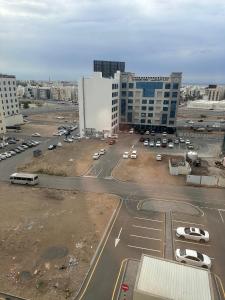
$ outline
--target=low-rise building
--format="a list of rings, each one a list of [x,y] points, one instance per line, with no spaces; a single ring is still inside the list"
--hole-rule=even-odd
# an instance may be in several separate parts
[[[206,95],[208,100],[211,101],[218,101],[225,100],[225,87],[223,86],[213,85],[209,85],[206,89]]]
[[[176,157],[178,158],[173,158],[169,159],[169,170],[171,175],[187,175],[191,173],[191,169],[190,164],[182,157],[183,158]]]

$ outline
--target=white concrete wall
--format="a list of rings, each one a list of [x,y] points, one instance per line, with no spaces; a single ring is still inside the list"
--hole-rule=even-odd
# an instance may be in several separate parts
[[[24,123],[23,120],[22,114],[17,114],[19,115],[14,115],[5,117],[5,124],[6,126],[10,126],[19,125]]]
[[[0,136],[4,134],[6,132],[5,123],[5,119],[3,113],[2,104],[0,100]]]
[[[112,92],[120,92],[117,90],[112,88],[112,84],[116,82],[119,86],[119,79],[114,79],[102,78],[100,73],[95,72],[93,77],[89,78],[82,78],[79,82],[78,94],[79,102],[79,111],[80,133],[83,137],[85,126],[87,130],[88,129],[92,128],[98,131],[106,131],[112,133],[113,128],[118,126],[119,122],[119,102],[118,100],[117,121],[117,126],[112,126],[112,121],[116,120],[112,118],[112,100]],[[119,94],[117,98],[119,100]]]

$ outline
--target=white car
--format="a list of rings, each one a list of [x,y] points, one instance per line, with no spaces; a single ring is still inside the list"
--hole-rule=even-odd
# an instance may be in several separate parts
[[[129,157],[129,152],[124,152],[123,154],[123,158],[126,159],[130,158]]]
[[[203,254],[200,253],[195,250],[186,249],[184,250],[180,249],[176,249],[175,253],[175,257],[178,262],[187,263],[192,265],[209,269],[211,268],[211,260],[207,255]]]
[[[162,135],[162,136],[166,137],[164,136],[167,136],[167,132],[163,132]]]
[[[161,147],[161,142],[159,141],[156,142],[156,147]]]
[[[146,139],[143,144],[144,146],[148,146],[149,144],[149,143]]]
[[[99,153],[100,155],[104,155],[106,152],[106,150],[104,149],[100,149]]]
[[[195,122],[191,120],[186,123],[190,124],[194,124]]]
[[[129,132],[131,134],[133,134],[134,133],[134,129],[130,129]]]
[[[208,242],[209,240],[209,235],[208,231],[193,227],[179,227],[176,229],[176,233],[177,237],[193,240],[197,241]]]
[[[147,130],[145,133],[145,135],[149,135],[151,133]]]
[[[170,142],[168,145],[169,148],[174,148],[174,143]]]
[[[190,145],[191,144],[190,140],[187,139],[186,141],[186,145]]]
[[[100,154],[97,152],[98,153],[94,153],[93,158],[95,160],[99,159],[100,158]]]
[[[133,150],[130,156],[132,160],[133,159],[136,159],[137,157],[137,151],[135,150]]]
[[[32,136],[36,136],[39,137],[42,136],[38,133],[33,133]]]
[[[62,143],[60,142],[58,142],[57,145],[58,147],[62,147]]]
[[[59,136],[60,135],[59,132],[55,132],[54,134],[53,132],[53,136]]]
[[[155,143],[154,145],[154,141],[150,141],[149,145],[150,147],[154,147]]]
[[[65,138],[64,141],[65,142],[72,143],[73,141],[73,140],[69,138]]]
[[[156,160],[159,161],[163,160],[162,159],[162,155],[161,154],[157,154],[156,156]]]

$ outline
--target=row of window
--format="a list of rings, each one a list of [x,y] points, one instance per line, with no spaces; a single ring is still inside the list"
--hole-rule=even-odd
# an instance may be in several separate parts
[[[168,92],[164,92],[164,98],[169,98],[171,95],[173,98],[177,98],[178,94],[178,92],[171,92],[173,93]],[[133,97],[133,91],[128,91],[128,94],[127,91],[122,91],[121,94],[122,97],[127,97],[125,96],[132,97]],[[145,93],[143,89],[143,96],[146,97],[154,97],[154,93],[148,94]],[[148,101],[146,100],[141,100],[144,101]],[[153,100],[148,100],[151,101],[155,101]]]
[[[118,89],[118,84],[112,84],[112,89]]]
[[[118,110],[118,109],[117,105],[116,107],[112,107],[112,112],[114,112]]]
[[[16,109],[15,113],[13,109],[12,112],[8,111],[7,114],[8,115],[18,114],[20,112],[17,110]],[[6,116],[6,114],[7,113],[3,112],[4,116]]]
[[[118,96],[118,92],[113,92],[112,95],[112,97],[117,97]]]
[[[8,89],[10,92],[12,90],[16,91],[16,87],[11,88],[10,86]],[[3,88],[0,87],[0,92],[3,91]],[[8,88],[4,87],[4,91],[7,91],[7,89]]]
[[[3,81],[3,85],[6,85],[6,81]],[[12,81],[12,84],[13,85],[15,85],[15,81]],[[11,83],[10,81],[8,81],[8,85],[10,85]],[[0,81],[0,83],[1,83],[1,82]]]
[[[8,97],[8,94],[5,94],[5,97]],[[12,93],[10,93],[10,97],[12,97]],[[1,94],[2,99],[3,98],[3,94]],[[14,93],[14,96],[16,96],[16,93]]]
[[[11,106],[12,110],[14,107],[12,104]],[[5,107],[3,105],[3,110],[5,110]],[[9,105],[8,107],[7,105],[7,109],[10,109]],[[17,103],[15,106],[16,107],[18,107]]]
[[[118,114],[119,113],[116,113],[112,115],[112,119],[113,119],[117,118]]]
[[[112,105],[116,105],[118,103],[118,99],[114,99],[113,101],[112,99]]]
[[[127,91],[122,91],[121,93],[122,97],[126,97],[127,95]],[[133,91],[128,91],[128,97],[133,97]]]
[[[10,101],[12,102],[10,103],[17,102],[17,99],[13,100],[12,98]],[[6,99],[5,102],[5,103],[9,103],[7,102],[10,100]],[[2,104],[4,104],[4,100],[2,100]]]
[[[163,84],[160,82],[144,82],[142,83],[147,83],[149,87],[150,87],[150,86],[154,88],[161,89],[163,88]],[[166,83],[165,85],[165,89],[178,89],[179,87],[179,83],[175,83],[171,84],[172,83]],[[122,82],[121,87],[123,89],[130,88],[130,89],[134,88],[134,83],[130,83]],[[138,88],[137,85],[136,88]]]
[[[112,127],[117,124],[117,119],[115,119],[112,123]]]

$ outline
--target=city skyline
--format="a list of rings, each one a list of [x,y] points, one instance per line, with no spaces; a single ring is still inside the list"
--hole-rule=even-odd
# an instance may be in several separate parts
[[[0,67],[1,73],[14,74],[21,80],[25,79],[48,80],[49,76],[54,80],[78,80],[80,76],[92,74],[92,64],[94,59],[124,61],[126,62],[126,70],[142,75],[149,74],[167,74],[172,70],[184,72],[183,83],[196,83],[201,84],[216,83],[221,84],[225,82],[225,41],[222,39],[225,25],[225,4],[223,0],[209,1],[177,0],[160,1],[152,0],[132,1],[132,4],[126,0],[120,1],[115,10],[115,4],[112,0],[86,1],[79,2],[56,0],[53,6],[50,0],[36,1],[8,1],[0,0]]]

